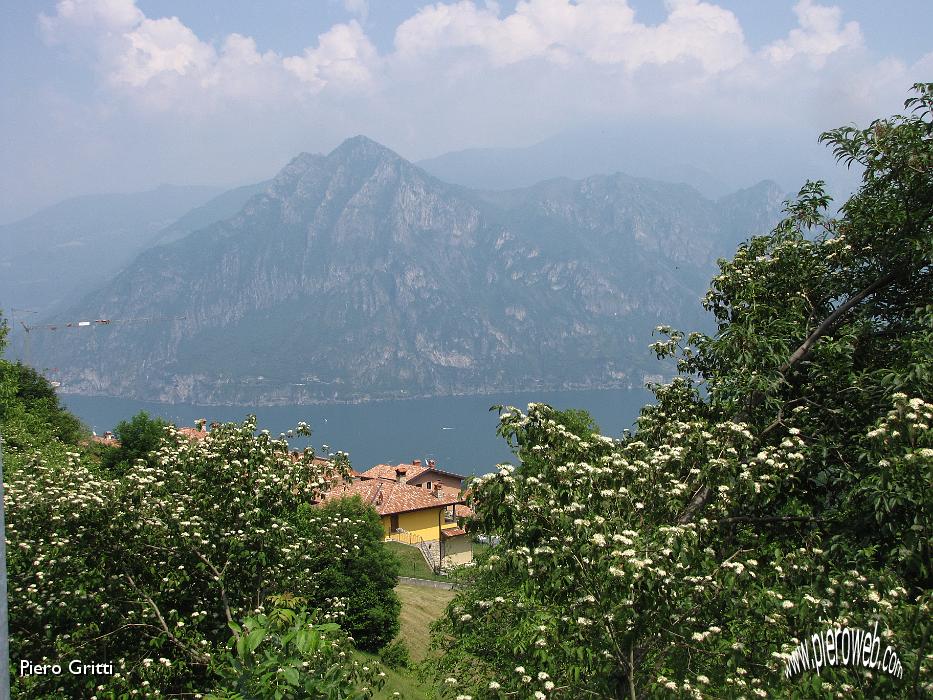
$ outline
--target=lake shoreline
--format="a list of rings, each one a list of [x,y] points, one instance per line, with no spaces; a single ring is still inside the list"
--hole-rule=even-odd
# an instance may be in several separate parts
[[[490,405],[514,406],[523,410],[529,402],[547,403],[560,409],[575,408],[589,411],[605,435],[620,436],[624,428],[631,428],[642,406],[652,401],[652,395],[646,390],[610,389],[593,389],[574,391],[552,391],[502,392],[478,395],[399,399],[354,403],[264,406],[254,405],[208,405],[148,402],[108,397],[90,397],[73,394],[60,394],[62,402],[93,431],[102,434],[141,411],[179,426],[193,426],[197,419],[222,422],[241,422],[250,414],[257,416],[257,425],[276,435],[295,427],[302,420],[312,428],[312,439],[290,441],[297,450],[311,444],[318,454],[339,450],[348,452],[355,467],[365,469],[379,463],[401,463],[430,458],[452,471],[466,475],[489,471],[498,463],[515,459],[505,441],[497,435],[498,415],[489,409]]]

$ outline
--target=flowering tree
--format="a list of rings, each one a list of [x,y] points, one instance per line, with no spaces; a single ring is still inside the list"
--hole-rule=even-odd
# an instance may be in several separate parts
[[[112,675],[38,675],[14,678],[20,697],[131,696],[197,692],[214,686],[214,671],[230,669],[224,651],[232,629],[239,634],[238,619],[261,620],[269,595],[291,593],[310,602],[315,622],[328,625],[349,603],[317,585],[321,566],[337,566],[371,544],[371,527],[364,513],[348,511],[316,514],[313,528],[301,517],[310,500],[349,470],[345,456],[338,454],[331,466],[314,461],[311,449],[297,456],[290,453],[287,442],[257,431],[254,417],[241,424],[220,425],[200,440],[192,440],[168,426],[158,449],[145,460],[138,460],[122,477],[111,477],[78,447],[10,426],[6,439],[12,658],[38,662],[80,659],[113,662]],[[348,658],[345,667],[327,671],[340,688],[352,684],[357,672]],[[308,425],[299,424],[298,434],[309,434]]]
[[[659,327],[658,357],[676,357],[680,376],[655,388],[656,404],[642,409],[635,434],[613,439],[562,420],[562,416],[544,404],[502,411],[499,432],[513,447],[521,463],[473,481],[475,529],[501,538],[437,628],[440,683],[452,693],[474,697],[596,698],[679,697],[912,697],[931,692],[931,540],[933,536],[933,172],[933,85],[917,85],[904,115],[876,121],[868,129],[842,128],[822,135],[842,161],[864,167],[863,184],[834,217],[825,214],[830,202],[820,183],[807,183],[774,232],[741,245],[732,261],[723,261],[704,303],[719,324],[713,337]],[[875,670],[829,668],[785,674],[794,647],[827,628],[872,627],[875,623],[904,666],[901,679]]]

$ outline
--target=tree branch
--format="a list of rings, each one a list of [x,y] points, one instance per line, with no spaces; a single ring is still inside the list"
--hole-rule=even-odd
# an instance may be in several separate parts
[[[229,560],[225,563],[223,569],[218,571],[209,559],[195,549],[191,549],[205,564],[212,572],[219,584],[221,599],[223,604],[226,617],[229,622],[233,622],[233,619],[223,583],[223,576],[229,562]]]
[[[779,367],[778,371],[782,376],[786,374],[809,355],[814,345],[821,337],[835,328],[846,313],[867,297],[892,283],[900,273],[901,269],[894,269],[854,295],[828,315],[783,364]]]
[[[715,524],[720,523],[737,523],[741,522],[756,523],[788,523],[792,522],[809,523],[834,523],[837,521],[820,518],[816,518],[807,516],[779,516],[767,517],[745,516],[734,516],[711,521]]]
[[[205,664],[209,663],[209,658],[202,654],[185,646],[170,630],[160,610],[152,598],[141,590],[130,574],[124,573],[127,579],[133,588],[149,605],[155,614],[160,624],[163,631],[171,642],[184,652],[199,662]]]
[[[784,377],[801,362],[808,357],[814,345],[821,337],[835,329],[845,314],[869,296],[891,284],[902,272],[902,268],[895,268],[855,294],[829,314],[807,337],[804,341],[778,369],[779,374]],[[695,493],[677,520],[678,525],[691,522],[698,512],[705,507],[713,495],[713,490],[707,485],[703,485]],[[760,400],[760,396],[752,395],[749,399],[749,403]],[[749,410],[747,405],[736,417],[740,416]]]

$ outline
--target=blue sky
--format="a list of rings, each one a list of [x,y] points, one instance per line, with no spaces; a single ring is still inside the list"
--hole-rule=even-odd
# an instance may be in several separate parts
[[[414,160],[470,147],[522,146],[590,125],[619,130],[659,122],[676,132],[678,123],[708,125],[723,140],[723,123],[745,138],[779,138],[804,151],[822,129],[897,111],[912,81],[933,80],[933,1],[818,0],[529,0],[525,2],[415,2],[408,0],[281,0],[273,3],[238,0],[54,0],[5,3],[0,13],[0,81],[4,143],[0,160],[0,221],[8,221],[66,197],[91,192],[143,190],[161,183],[236,185],[268,177],[299,151],[327,151],[348,136],[363,132]]]

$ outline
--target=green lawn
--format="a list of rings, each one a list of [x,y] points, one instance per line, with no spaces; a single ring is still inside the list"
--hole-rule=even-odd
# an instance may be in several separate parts
[[[415,670],[394,670],[381,665],[386,675],[385,686],[373,695],[375,700],[434,700],[436,696],[434,690],[420,681]],[[364,659],[373,661],[378,663],[378,657],[361,653]]]
[[[420,550],[416,547],[393,541],[383,543],[397,556],[401,564],[400,569],[400,576],[441,581],[456,582],[458,578],[455,570],[450,574],[437,574],[429,567]],[[474,542],[473,545],[475,557],[489,549],[488,545]]]
[[[421,552],[417,547],[400,543],[398,542],[390,541],[385,543],[385,546],[395,553],[401,563],[400,575],[408,577],[435,580],[447,580],[445,576],[436,574],[430,569]]]
[[[417,663],[424,659],[430,640],[430,624],[442,615],[445,607],[455,594],[451,591],[404,584],[400,584],[396,589],[402,604],[400,619],[401,627],[399,635],[409,649],[413,663]],[[433,700],[437,697],[433,688],[421,682],[415,669],[405,670],[395,670],[381,666],[386,674],[386,682],[382,690],[374,695],[375,700]],[[364,659],[378,661],[375,656],[359,652]]]
[[[401,628],[399,636],[407,645],[413,661],[418,662],[424,658],[430,641],[430,625],[443,614],[444,609],[454,596],[454,591],[402,584],[398,584],[396,591],[402,603],[401,616]]]

